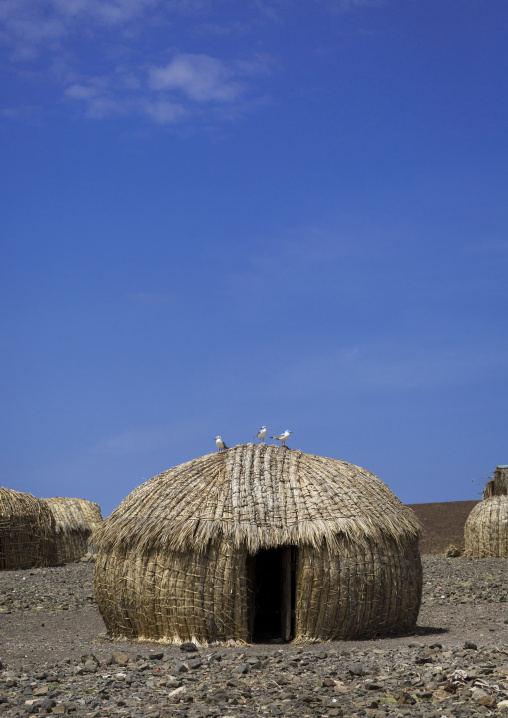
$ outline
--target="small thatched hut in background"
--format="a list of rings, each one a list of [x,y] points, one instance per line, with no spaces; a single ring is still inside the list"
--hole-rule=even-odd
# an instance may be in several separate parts
[[[499,465],[494,472],[494,478],[487,482],[484,489],[482,500],[473,509],[468,517],[464,528],[465,548],[464,552],[466,556],[477,558],[485,558],[508,557],[508,465]]]
[[[381,480],[364,469],[342,461],[307,454],[282,447],[248,444],[192,460],[152,478],[133,491],[91,537],[98,550],[95,568],[95,598],[111,635],[157,639],[175,643],[191,640],[203,643],[232,640],[242,642],[280,638],[297,642],[368,637],[406,632],[415,628],[421,597],[422,575],[418,543],[420,526],[413,512],[402,504]]]
[[[508,558],[508,496],[500,495],[482,500],[474,507],[466,521],[464,530],[465,540],[465,555],[474,558]]]
[[[42,500],[46,502],[54,517],[56,529],[56,558],[58,563],[64,563],[77,561],[87,553],[90,535],[102,522],[101,510],[99,504],[78,498],[55,497]]]
[[[497,466],[494,472],[494,478],[488,481],[484,489],[482,498],[487,499],[493,496],[508,496],[508,466],[504,465]]]
[[[42,501],[29,494],[0,487],[0,570],[11,569],[25,569],[40,566],[49,565],[55,563],[55,520],[48,506]]]

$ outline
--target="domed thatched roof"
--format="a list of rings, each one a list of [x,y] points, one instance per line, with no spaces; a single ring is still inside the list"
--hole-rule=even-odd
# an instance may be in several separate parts
[[[379,478],[364,469],[342,461],[263,444],[249,444],[233,447],[225,452],[206,455],[166,471],[149,480],[133,491],[95,532],[91,541],[103,550],[110,551],[120,544],[123,549],[136,545],[137,549],[202,550],[214,539],[227,539],[235,546],[245,545],[250,553],[266,548],[288,544],[320,546],[325,542],[332,551],[336,546],[336,537],[340,534],[353,541],[389,538],[401,544],[418,538],[420,526],[413,512],[402,504]]]
[[[101,510],[99,504],[82,499],[66,497],[50,497],[52,498],[41,499],[46,502],[55,517],[56,529],[56,533],[61,533],[73,531],[77,531],[89,534],[102,523],[102,519]]]

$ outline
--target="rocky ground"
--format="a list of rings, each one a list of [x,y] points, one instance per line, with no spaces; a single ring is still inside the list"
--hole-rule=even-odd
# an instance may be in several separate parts
[[[0,716],[69,715],[79,718],[118,716],[133,718],[276,716],[366,716],[370,718],[435,716],[441,718],[483,715],[508,715],[508,561],[504,559],[475,560],[424,555],[424,594],[418,629],[413,635],[379,640],[306,645],[259,644],[246,647],[210,647],[186,652],[177,647],[106,640],[104,625],[92,597],[92,563],[78,563],[54,568],[0,572]]]

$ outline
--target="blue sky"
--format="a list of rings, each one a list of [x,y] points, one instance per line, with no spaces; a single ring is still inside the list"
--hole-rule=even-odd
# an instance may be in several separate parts
[[[406,503],[475,499],[495,465],[508,463],[506,420],[508,365],[507,307],[508,7],[505,0],[244,0],[0,0],[0,108],[2,244],[0,257],[2,400],[0,484],[40,496],[69,495],[99,501],[106,516],[136,485],[165,469],[214,450],[216,433],[232,445],[250,441],[262,423],[273,433],[292,428],[291,448],[346,460],[375,472]]]

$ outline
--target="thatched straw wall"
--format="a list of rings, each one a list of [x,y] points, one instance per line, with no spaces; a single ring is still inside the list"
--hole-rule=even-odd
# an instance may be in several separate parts
[[[465,536],[465,555],[474,558],[487,558],[508,557],[508,496],[494,496],[480,502],[474,507],[466,521],[464,532]]]
[[[89,539],[92,533],[102,522],[101,510],[99,504],[78,498],[58,497],[44,499],[55,519],[56,531],[56,543],[57,563],[63,563],[77,561],[87,553],[88,549]]]
[[[484,489],[482,498],[487,499],[493,496],[508,496],[508,466],[497,466],[494,474],[494,478],[487,483]]]
[[[293,639],[297,641],[321,640],[386,635],[411,630],[415,626],[421,598],[421,567],[418,549],[419,523],[411,510],[404,507],[383,482],[366,470],[347,463],[273,446],[247,444],[196,459],[156,476],[133,491],[94,534],[92,539],[98,550],[95,571],[96,600],[111,635],[159,639],[176,643],[183,641],[249,641],[252,637],[253,580],[248,567],[262,549],[295,546]]]
[[[352,544],[344,539],[338,553],[331,553],[325,548],[318,550],[309,546],[303,548],[300,553],[297,571],[296,622],[296,640],[302,642],[317,637],[322,640],[366,638],[407,632],[415,628],[419,609],[421,588],[421,567],[417,541],[401,550],[392,540],[386,539],[380,542],[371,539]]]
[[[55,521],[51,512],[45,503],[39,500],[32,495],[0,487],[0,570],[11,569],[23,569],[53,564],[56,560],[55,547]]]

